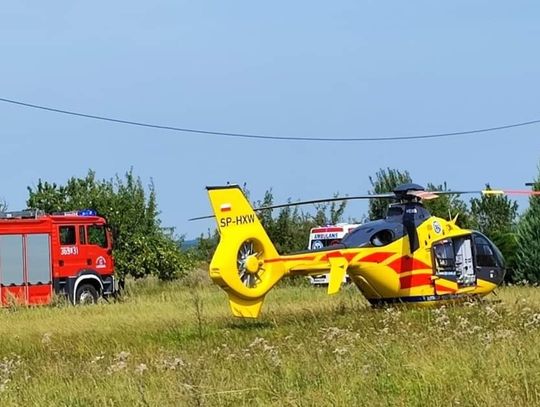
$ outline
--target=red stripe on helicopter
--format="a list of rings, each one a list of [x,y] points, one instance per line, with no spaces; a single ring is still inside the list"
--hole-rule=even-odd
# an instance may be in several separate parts
[[[330,259],[328,258],[342,257],[346,259],[349,262],[355,257],[357,253],[342,253],[339,251],[332,251],[327,254],[320,259],[322,261]]]
[[[429,269],[433,268],[431,266],[417,259],[408,256],[404,256],[387,265],[394,270],[397,274],[416,270]]]
[[[366,256],[358,260],[358,261],[363,262],[367,262],[380,263],[386,260],[390,257],[394,255],[396,253],[390,252],[376,252],[378,253],[373,253]]]
[[[457,291],[456,289],[440,285],[436,285],[435,288],[437,292],[453,292]]]
[[[340,251],[333,251],[326,254],[326,255],[321,258],[321,260],[326,260],[330,258],[341,257],[343,257]]]
[[[316,258],[313,256],[299,256],[295,257],[288,257],[284,258],[280,257],[272,259],[268,259],[264,260],[266,264],[267,263],[270,263],[284,261],[292,261],[309,260],[313,260]]]
[[[432,280],[431,279],[432,274],[418,274],[416,275],[412,275],[400,277],[400,283],[401,289],[405,289],[420,286],[427,285],[431,285]]]

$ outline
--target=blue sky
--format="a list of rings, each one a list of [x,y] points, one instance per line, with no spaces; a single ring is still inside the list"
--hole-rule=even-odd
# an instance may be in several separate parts
[[[336,137],[387,137],[457,131],[539,119],[540,73],[540,6],[539,2],[467,1],[440,2],[426,1],[255,2],[251,1],[133,1],[104,2],[10,2],[0,10],[0,97],[94,114],[182,127],[283,136]],[[213,226],[212,222],[187,222],[188,218],[210,212],[204,185],[246,182],[254,199],[261,199],[265,190],[272,186],[276,200],[320,198],[334,194],[364,194],[369,188],[368,177],[384,166],[409,170],[418,184],[447,182],[452,189],[479,189],[487,182],[502,188],[520,188],[537,175],[540,156],[540,125],[439,140],[349,143],[310,143],[235,139],[152,130],[59,115],[0,103],[0,170],[3,174],[0,193],[13,209],[24,208],[28,187],[36,184],[39,178],[60,183],[94,168],[99,178],[109,178],[132,167],[145,183],[155,182],[163,225],[176,227],[178,232],[193,238]],[[365,203],[350,204],[348,216],[360,217],[366,210]]]

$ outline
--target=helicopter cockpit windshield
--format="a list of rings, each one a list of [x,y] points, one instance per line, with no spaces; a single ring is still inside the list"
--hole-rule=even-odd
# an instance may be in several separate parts
[[[498,249],[488,238],[483,235],[479,233],[473,233],[473,237],[475,249],[477,266],[482,267],[504,267],[504,259],[501,253]]]

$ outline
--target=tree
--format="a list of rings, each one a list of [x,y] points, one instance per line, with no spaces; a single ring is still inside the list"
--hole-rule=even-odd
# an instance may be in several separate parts
[[[202,234],[199,237],[195,246],[190,251],[194,253],[194,259],[205,262],[210,262],[219,242],[220,237],[217,229],[214,229],[212,233],[209,228],[206,235]]]
[[[457,222],[458,226],[465,228],[470,227],[470,215],[466,203],[456,194],[446,194],[440,195],[435,199],[431,200],[425,200],[423,204],[433,216],[435,216],[446,219],[452,218],[458,215]],[[449,191],[446,181],[443,184],[437,185],[430,183],[427,184],[427,190],[434,191]]]
[[[514,281],[527,281],[531,283],[540,283],[540,196],[531,196],[529,199],[529,207],[521,218],[517,228],[517,234],[516,266],[514,277]],[[533,186],[533,191],[540,191],[540,172]]]
[[[340,201],[327,203],[317,204],[315,205],[316,213],[313,219],[316,226],[330,225],[334,225],[343,221],[343,214],[346,208],[347,202],[345,199],[344,201]],[[338,193],[334,194],[334,198],[338,196]]]
[[[317,208],[317,213],[314,217],[302,211],[297,207],[282,207],[274,216],[274,210],[270,209],[261,211],[258,214],[259,218],[269,237],[279,253],[288,253],[307,249],[309,236],[309,232],[312,227],[317,226],[317,220],[322,221],[326,221],[327,217],[326,213],[327,207],[322,205]],[[266,191],[262,202],[257,202],[256,207],[270,206],[274,203],[272,189]],[[334,206],[335,214],[340,209]],[[292,203],[291,198],[287,202]]]
[[[28,187],[29,197],[27,203],[29,208],[41,209],[48,213],[76,210],[86,208],[95,209],[100,215],[105,217],[112,231],[114,242],[114,254],[117,273],[121,277],[129,274],[137,278],[143,277],[151,274],[165,280],[176,278],[183,274],[191,265],[190,260],[180,249],[169,233],[165,233],[160,226],[154,186],[150,183],[147,193],[139,177],[135,177],[132,170],[128,171],[122,179],[118,176],[110,180],[97,180],[94,172],[90,170],[84,178],[70,178],[64,186],[40,180],[35,188]]]
[[[270,209],[266,209],[258,212],[257,216],[261,222],[266,231],[270,234],[272,234],[272,229],[275,227],[272,215],[274,210]],[[272,190],[271,188],[265,191],[264,197],[262,201],[258,201],[253,205],[256,207],[265,207],[272,206],[274,203]]]
[[[375,194],[391,192],[398,186],[405,183],[411,183],[412,179],[408,171],[402,171],[395,169],[388,168],[386,169],[381,169],[375,174],[375,178],[370,176],[369,178],[372,188],[369,192],[371,194]],[[387,209],[389,203],[388,200],[382,199],[371,199],[369,202],[369,218],[373,220],[385,217]]]
[[[343,214],[346,208],[346,201],[341,201],[337,202],[325,203],[315,205],[315,216],[301,210],[297,207],[285,207],[280,209],[276,217],[272,218],[271,213],[266,215],[265,223],[264,225],[270,238],[274,243],[279,253],[287,253],[306,250],[308,245],[310,229],[317,226],[330,225],[338,223],[342,221]],[[274,201],[270,191],[270,201]],[[293,202],[289,199],[289,203]],[[265,199],[268,195],[268,190]]]
[[[517,202],[503,195],[489,195],[485,194],[478,198],[473,198],[469,201],[471,205],[472,225],[470,225],[488,236],[494,235],[498,233],[507,233],[513,231],[516,223],[518,208]],[[491,190],[488,183],[485,190]]]

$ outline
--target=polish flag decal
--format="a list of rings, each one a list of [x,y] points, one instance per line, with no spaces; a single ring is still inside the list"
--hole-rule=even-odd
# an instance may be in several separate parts
[[[220,211],[223,212],[227,212],[231,211],[231,207],[232,208],[230,203],[225,203],[220,206]]]

